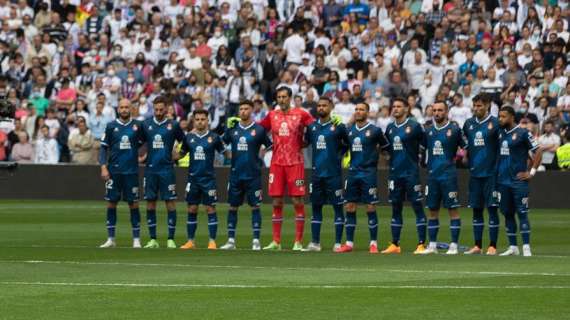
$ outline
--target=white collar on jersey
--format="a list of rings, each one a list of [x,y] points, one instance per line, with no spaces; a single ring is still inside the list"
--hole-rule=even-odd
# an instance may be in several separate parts
[[[332,121],[332,119],[328,119],[330,120],[324,123],[321,123],[321,119],[318,119],[317,121],[321,126],[325,126],[331,123]]]
[[[246,130],[250,128],[255,125],[255,121],[252,121],[247,127],[243,127],[240,121],[239,124],[238,122],[239,127],[244,130]]]
[[[164,118],[163,121],[159,122],[157,120],[154,116],[153,119],[154,123],[160,126],[161,125],[168,121],[168,118]]]
[[[117,123],[118,123],[123,126],[125,126],[131,123],[132,122],[132,118],[130,118],[128,122],[125,123],[121,122],[119,118],[116,119]]]
[[[505,132],[508,134],[512,133],[515,129],[519,128],[520,125],[518,125],[514,127],[510,130]]]
[[[443,129],[447,127],[450,123],[450,121],[448,121],[444,126],[440,127],[439,128],[435,122],[433,126],[436,130],[438,130],[438,131]]]
[[[489,114],[486,118],[481,121],[479,121],[479,120],[476,116],[474,117],[476,122],[479,124],[485,123],[487,121],[491,118],[491,114]]]
[[[409,121],[409,117],[407,118],[406,119],[406,120],[400,124],[397,124],[396,120],[394,120],[394,125],[398,128],[399,128],[405,125]]]
[[[202,135],[200,135],[196,132],[192,132],[194,135],[200,138],[203,138],[209,134],[209,130],[208,130]]]
[[[354,124],[355,128],[359,131],[361,131],[368,127],[368,126],[372,124],[369,122],[367,122],[366,125],[365,125],[361,128],[360,129],[356,123]]]

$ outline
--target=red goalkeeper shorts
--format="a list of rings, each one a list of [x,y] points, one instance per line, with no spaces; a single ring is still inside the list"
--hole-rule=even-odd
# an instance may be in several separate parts
[[[304,166],[302,163],[290,166],[271,165],[269,171],[269,185],[268,190],[269,196],[276,197],[281,197],[285,195],[285,188],[287,188],[288,194],[290,196],[305,196]]]

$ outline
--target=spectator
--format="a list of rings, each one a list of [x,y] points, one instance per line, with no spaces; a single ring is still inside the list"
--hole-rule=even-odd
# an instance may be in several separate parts
[[[553,170],[556,166],[556,162],[554,162],[555,153],[560,146],[561,142],[560,136],[557,135],[554,131],[555,127],[553,121],[547,120],[544,124],[543,130],[543,134],[539,137],[538,142],[543,151],[542,164],[546,170]]]
[[[70,135],[68,145],[72,155],[72,162],[78,164],[95,164],[94,148],[95,144],[95,140],[91,133],[88,129],[84,118],[78,118],[77,125],[78,131],[76,134]]]
[[[18,137],[19,141],[13,146],[10,159],[19,163],[32,163],[34,160],[34,149],[32,144],[30,143],[28,134],[24,131],[18,133]]]
[[[47,125],[43,125],[40,130],[38,137],[35,143],[35,152],[34,163],[39,164],[54,164],[58,163],[59,159],[59,148],[56,139],[50,136],[50,129]]]

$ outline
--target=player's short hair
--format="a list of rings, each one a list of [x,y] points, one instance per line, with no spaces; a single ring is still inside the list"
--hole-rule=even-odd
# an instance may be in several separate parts
[[[327,102],[330,106],[332,103],[332,99],[329,99],[331,98],[324,96],[322,96],[318,99],[321,100],[327,101]]]
[[[165,105],[167,104],[166,99],[164,96],[160,96],[156,97],[153,101],[154,106],[155,105],[159,104],[163,104]]]
[[[253,102],[250,100],[245,99],[245,100],[240,101],[239,105],[241,106],[242,105],[247,105],[253,108],[254,106]]]
[[[282,91],[285,91],[286,92],[288,97],[292,97],[292,91],[289,87],[285,86],[283,86],[279,88],[276,92],[278,93]]]
[[[356,105],[361,104],[366,106],[366,110],[369,111],[370,111],[370,107],[368,103],[364,102],[358,102],[360,103],[356,103],[358,104]]]
[[[500,112],[506,112],[513,116],[514,118],[515,114],[515,111],[513,107],[509,105],[505,105],[500,108]]]
[[[207,110],[203,109],[197,109],[199,110],[194,110],[193,113],[193,117],[195,117],[197,115],[201,114],[206,116],[207,117],[209,116],[209,112]]]
[[[392,105],[396,102],[400,102],[404,104],[405,107],[408,107],[408,103],[407,100],[400,96],[396,97],[395,96],[392,100]]]
[[[488,94],[484,93],[480,93],[476,95],[475,95],[472,101],[475,103],[476,102],[481,102],[484,104],[488,104],[492,101],[491,100]]]
[[[436,104],[442,104],[446,107],[447,111],[449,108],[447,102],[444,100],[439,99],[435,101],[432,105],[432,107]]]

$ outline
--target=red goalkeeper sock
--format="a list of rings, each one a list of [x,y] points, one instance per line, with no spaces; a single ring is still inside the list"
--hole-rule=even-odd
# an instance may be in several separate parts
[[[281,233],[283,218],[283,207],[284,206],[280,205],[278,206],[274,206],[273,209],[272,219],[273,233],[273,241],[277,243],[281,243]]]
[[[295,223],[296,227],[295,234],[295,242],[302,242],[303,238],[304,229],[305,221],[305,213],[304,204],[298,204],[294,206],[295,210]]]

